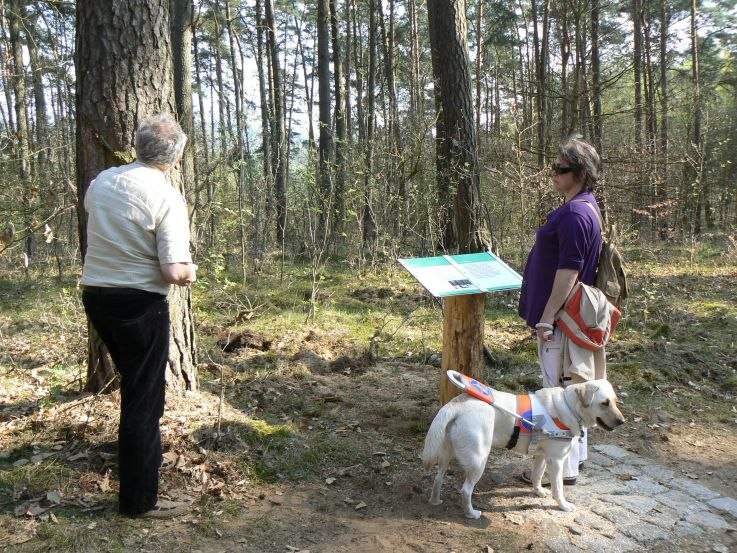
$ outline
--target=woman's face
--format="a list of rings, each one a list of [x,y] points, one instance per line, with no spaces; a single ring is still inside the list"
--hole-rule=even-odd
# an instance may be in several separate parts
[[[566,159],[559,156],[553,165],[552,172],[552,177],[553,183],[556,189],[567,197],[576,194],[581,190],[583,183],[583,178],[577,178],[575,174],[571,169],[571,164]]]

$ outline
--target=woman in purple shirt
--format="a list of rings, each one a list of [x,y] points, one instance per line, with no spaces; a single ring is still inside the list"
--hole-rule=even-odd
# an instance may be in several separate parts
[[[599,176],[600,158],[594,147],[578,137],[569,139],[560,146],[557,159],[551,168],[554,188],[564,196],[564,204],[549,214],[544,223],[537,231],[535,243],[529,255],[524,273],[518,314],[536,331],[539,359],[545,387],[560,386],[582,381],[574,372],[570,376],[570,380],[562,381],[561,369],[562,359],[560,347],[561,332],[554,324],[555,315],[562,307],[577,280],[590,285],[594,285],[602,239],[599,220],[591,206],[600,210],[592,191]],[[579,447],[573,447],[564,468],[564,484],[575,485],[579,467],[587,457],[585,433]],[[522,475],[529,482],[529,470]]]

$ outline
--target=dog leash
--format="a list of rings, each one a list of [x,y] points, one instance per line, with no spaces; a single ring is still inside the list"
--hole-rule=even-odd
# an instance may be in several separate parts
[[[491,388],[455,370],[447,370],[447,377],[455,386],[464,391],[469,395],[491,405],[498,410],[513,417],[525,424],[533,431],[540,432],[548,437],[555,438],[571,438],[570,430],[564,430],[556,431],[543,428],[545,421],[545,416],[534,416],[532,420],[527,419],[521,415],[497,404],[494,400],[494,390]]]

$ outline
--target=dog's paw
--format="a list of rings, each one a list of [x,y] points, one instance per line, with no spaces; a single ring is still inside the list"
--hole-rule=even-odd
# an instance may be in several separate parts
[[[545,497],[549,496],[551,492],[548,490],[540,486],[541,487],[533,488],[534,493],[539,497]]]
[[[465,516],[470,519],[479,519],[481,515],[481,511],[472,509],[471,511],[467,512],[466,512]]]
[[[559,506],[563,511],[568,512],[572,512],[576,509],[575,505],[564,500],[563,501],[559,501]]]

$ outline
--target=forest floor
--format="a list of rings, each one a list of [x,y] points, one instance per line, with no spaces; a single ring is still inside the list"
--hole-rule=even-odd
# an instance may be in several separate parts
[[[170,394],[162,423],[165,451],[160,493],[165,498],[193,501],[189,514],[167,521],[123,518],[115,512],[117,393],[94,395],[80,393],[85,355],[84,321],[74,280],[41,277],[25,282],[0,272],[0,551],[313,552],[433,552],[594,551],[606,544],[609,551],[728,551],[737,546],[737,512],[712,507],[709,500],[737,498],[737,296],[734,248],[709,243],[696,252],[640,250],[629,252],[632,293],[624,320],[608,352],[610,376],[628,423],[610,433],[594,429],[589,440],[593,458],[577,484],[566,491],[578,508],[574,514],[561,513],[551,498],[537,498],[517,476],[528,461],[506,451],[492,451],[488,469],[477,487],[473,503],[484,512],[478,522],[464,518],[457,489],[462,477],[457,469],[446,476],[442,506],[428,504],[432,474],[424,470],[418,458],[426,430],[438,407],[441,312],[437,303],[395,268],[354,277],[345,269],[329,269],[321,283],[322,303],[314,321],[305,322],[306,271],[296,266],[278,286],[274,275],[250,283],[248,295],[232,282],[217,292],[203,280],[197,308],[200,390],[179,398]],[[486,336],[491,355],[483,375],[490,385],[508,392],[539,388],[532,335],[515,316],[513,294],[488,296]],[[689,505],[678,511],[676,499],[687,492]],[[639,469],[657,468],[652,478]]]

